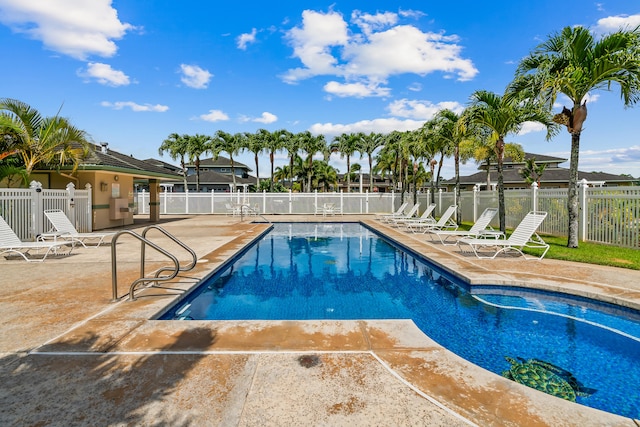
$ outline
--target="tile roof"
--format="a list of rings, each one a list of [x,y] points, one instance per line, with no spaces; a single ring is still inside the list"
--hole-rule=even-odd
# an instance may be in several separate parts
[[[146,176],[170,178],[170,179],[181,178],[181,175],[171,171],[164,167],[142,160],[137,159],[132,156],[125,155],[97,144],[92,144],[92,151],[80,162],[79,170],[97,170],[104,169],[129,173],[140,176]]]

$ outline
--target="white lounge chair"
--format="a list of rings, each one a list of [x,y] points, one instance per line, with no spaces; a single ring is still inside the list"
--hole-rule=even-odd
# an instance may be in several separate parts
[[[425,210],[419,217],[415,217],[395,220],[395,225],[404,225],[406,229],[410,223],[419,223],[421,222],[434,223],[436,222],[432,215],[433,211],[435,210],[436,204],[429,204]]]
[[[512,250],[517,252],[522,255],[525,259],[536,259],[541,260],[547,253],[549,246],[538,236],[536,232],[540,225],[547,216],[547,212],[529,212],[518,225],[510,236],[506,240],[496,239],[481,239],[461,238],[457,243],[462,253],[464,245],[468,245],[477,257],[483,259],[494,259],[498,254]],[[543,253],[538,257],[527,257],[521,249],[526,248],[533,248],[544,249]],[[488,255],[482,255],[481,251],[488,251]]]
[[[103,243],[105,238],[117,234],[114,232],[102,232],[80,233],[71,222],[63,211],[58,209],[46,210],[43,212],[53,227],[52,231],[39,236],[42,241],[52,236],[56,240],[60,239],[80,243],[83,247],[87,247],[85,243],[86,240],[96,240],[97,242],[95,246],[98,247]]]
[[[386,222],[390,224],[392,226],[398,226],[400,220],[400,222],[408,219],[414,218],[419,209],[420,205],[419,201],[418,203],[414,204],[410,210],[404,215],[392,217],[387,219]]]
[[[433,241],[437,236],[443,245],[456,245],[458,239],[464,237],[474,238],[487,237],[498,238],[504,236],[502,233],[496,232],[490,227],[490,223],[498,212],[498,208],[487,208],[480,216],[468,231],[454,230],[435,230],[428,229],[427,233]]]
[[[405,210],[408,206],[409,202],[404,202],[396,211],[390,214],[377,214],[376,219],[383,221],[389,217],[398,216],[404,215]]]
[[[36,242],[23,242],[15,233],[5,220],[0,215],[0,254],[9,253],[14,253],[23,257],[27,262],[36,261],[43,262],[52,251],[55,252],[59,249],[64,247],[68,247],[68,255],[74,246],[68,242],[44,242],[40,241]],[[32,250],[35,251],[45,251],[42,258],[29,258],[28,256]]]
[[[458,226],[456,222],[452,218],[457,208],[457,205],[450,205],[447,209],[442,215],[437,222],[418,222],[408,223],[407,229],[415,233],[425,233],[429,230],[457,230]]]

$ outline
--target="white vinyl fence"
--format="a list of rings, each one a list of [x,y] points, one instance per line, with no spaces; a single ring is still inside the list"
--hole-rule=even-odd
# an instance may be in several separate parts
[[[324,204],[331,203],[337,208],[333,212],[345,214],[364,214],[387,213],[394,211],[402,202],[400,193],[241,193],[180,193],[162,192],[160,196],[160,214],[232,214],[232,205],[247,205],[261,214],[275,215],[282,214],[316,214]],[[640,249],[640,187],[615,187],[593,188],[582,182],[579,193],[580,207],[579,226],[580,240]],[[33,181],[29,189],[0,189],[0,213],[22,240],[34,240],[37,235],[50,229],[50,225],[42,213],[46,209],[62,209],[81,232],[91,232],[92,216],[91,188],[88,184],[85,190],[77,190],[71,182],[65,190],[43,190],[41,184]],[[546,211],[548,215],[539,230],[543,234],[566,236],[568,232],[567,189],[540,189],[534,184],[530,190],[505,190],[506,228],[514,228],[530,210]],[[486,207],[498,207],[497,191],[474,191],[462,192],[460,196],[460,208],[463,222],[474,222]],[[433,196],[437,207],[433,215],[438,216],[450,205],[455,203],[455,193],[439,191]],[[149,193],[138,192],[135,199],[137,214],[149,214]],[[431,200],[429,192],[417,195],[423,211]],[[413,194],[405,193],[403,199],[413,203]],[[492,225],[498,227],[497,217]]]
[[[231,214],[230,205],[243,204],[262,214],[276,215],[281,214],[315,214],[324,203],[333,203],[342,214],[363,214],[388,213],[394,211],[402,202],[400,193],[242,193],[177,193],[165,192],[160,194],[160,214]],[[590,187],[584,181],[580,186],[579,239],[586,241],[635,248],[640,248],[640,187]],[[538,231],[544,234],[563,236],[568,235],[567,189],[539,189],[535,183],[530,190],[505,190],[506,228],[515,228],[528,212],[534,210],[546,211],[548,215]],[[480,191],[474,190],[460,194],[460,207],[463,221],[474,222],[486,207],[498,207],[498,191]],[[437,207],[434,214],[438,216],[450,205],[455,204],[455,193],[439,190],[433,197]],[[138,213],[148,213],[149,193],[139,192],[136,199]],[[418,194],[418,200],[421,204],[421,211],[431,202],[431,196],[429,192]],[[404,199],[413,203],[413,194],[405,193]],[[497,216],[492,226],[499,226]]]
[[[65,190],[55,189],[43,189],[41,183],[33,181],[28,189],[0,188],[0,214],[23,241],[33,241],[38,235],[51,229],[51,225],[44,215],[44,210],[55,209],[60,209],[64,211],[79,232],[88,232],[92,231],[91,187],[88,183],[85,190],[76,190],[73,183],[69,183]]]

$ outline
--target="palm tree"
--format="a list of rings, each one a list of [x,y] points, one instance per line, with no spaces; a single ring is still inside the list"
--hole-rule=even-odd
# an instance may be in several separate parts
[[[487,91],[475,91],[471,97],[471,105],[467,111],[471,122],[483,127],[489,132],[490,140],[494,145],[493,149],[497,160],[499,213],[500,230],[504,232],[506,228],[505,217],[505,207],[503,173],[503,163],[505,147],[505,137],[511,133],[517,133],[525,122],[539,122],[547,127],[547,139],[550,139],[555,129],[547,110],[536,104],[530,103],[521,103],[516,100]]]
[[[187,183],[187,171],[185,162],[185,158],[188,153],[188,139],[186,135],[182,136],[176,133],[171,133],[162,143],[158,150],[159,155],[162,156],[166,151],[174,161],[180,160],[180,164],[182,171],[184,188],[186,192],[188,188]]]
[[[259,156],[265,149],[265,147],[260,140],[257,134],[246,132],[243,139],[242,139],[244,147],[246,149],[254,154],[254,159],[256,170],[256,191],[260,188],[259,167]]]
[[[536,160],[534,156],[525,160],[525,165],[519,172],[520,176],[524,179],[527,184],[532,185],[534,182],[540,187],[541,178],[546,168],[547,164],[545,163],[536,164]]]
[[[433,120],[434,124],[432,130],[436,138],[443,140],[443,146],[452,147],[454,160],[455,180],[455,204],[460,207],[460,163],[465,163],[471,157],[465,152],[460,149],[461,144],[470,143],[470,144],[477,143],[479,135],[475,126],[467,124],[464,118],[464,113],[458,114],[448,109],[438,111]],[[456,214],[456,222],[461,224],[462,218],[462,209],[457,209]]]
[[[298,152],[301,147],[301,140],[299,136],[301,134],[293,134],[288,131],[283,131],[280,135],[283,144],[283,148],[287,150],[289,158],[290,186],[290,190],[293,184],[293,180],[294,160],[298,156]]]
[[[307,157],[305,160],[307,163],[306,169],[307,185],[307,191],[313,191],[312,181],[313,167],[313,156],[319,152],[323,152],[323,156],[327,150],[327,146],[325,138],[323,134],[320,134],[315,136],[308,132],[303,132],[304,135],[301,149],[307,153]],[[328,158],[324,160],[328,162]]]
[[[233,184],[233,190],[235,193],[236,187],[236,178],[234,161],[233,157],[241,152],[244,146],[243,139],[243,134],[241,133],[232,134],[219,130],[211,140],[214,148],[214,154],[216,159],[220,152],[226,152],[229,156],[231,167],[231,172]]]
[[[344,133],[340,135],[333,138],[334,145],[340,153],[341,158],[346,156],[347,164],[347,174],[346,172],[347,180],[347,192],[350,192],[350,184],[351,182],[349,173],[350,169],[350,159],[353,154],[357,151],[361,140],[364,134],[360,133],[354,133],[348,134]]]
[[[567,96],[572,104],[571,109],[565,107],[562,112],[554,117],[554,121],[565,125],[571,137],[571,147],[568,198],[569,226],[567,247],[578,248],[578,168],[580,136],[587,113],[586,98],[590,92],[601,89],[608,90],[615,83],[619,84],[621,97],[625,107],[635,104],[640,98],[640,27],[630,30],[621,29],[596,40],[587,28],[580,27],[565,27],[561,32],[554,34],[546,41],[537,46],[532,53],[521,61],[517,69],[516,77],[507,92],[514,98],[539,100],[551,109],[559,93]]]
[[[373,192],[373,154],[376,149],[384,145],[385,141],[385,136],[380,133],[375,133],[371,132],[371,133],[362,137],[360,141],[360,145],[358,149],[361,154],[361,159],[364,152],[368,157],[370,178],[369,179],[369,192]]]
[[[18,154],[22,161],[28,176],[36,166],[42,164],[50,166],[61,166],[69,164],[73,165],[72,174],[74,173],[80,162],[88,153],[90,149],[90,141],[86,132],[75,127],[67,119],[57,115],[53,117],[42,117],[39,112],[23,102],[8,98],[2,98],[0,102],[0,134],[3,138],[10,138],[12,142],[12,147],[9,154]]]
[[[201,156],[207,153],[212,153],[215,149],[212,143],[212,139],[208,135],[197,134],[193,136],[184,135],[187,141],[187,153],[191,161],[194,162],[196,171],[196,192],[199,192],[200,174],[200,160]],[[219,153],[215,153],[216,157]]]
[[[278,130],[274,132],[270,132],[264,129],[259,129],[257,132],[258,138],[265,148],[265,149],[269,151],[269,155],[271,167],[269,190],[271,192],[273,191],[274,177],[274,169],[275,153],[279,150],[283,148],[287,133],[289,132],[284,129]]]

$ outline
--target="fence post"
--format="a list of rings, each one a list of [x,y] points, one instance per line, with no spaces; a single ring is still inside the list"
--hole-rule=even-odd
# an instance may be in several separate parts
[[[82,227],[78,227],[78,223],[76,222],[75,203],[74,199],[75,195],[75,185],[71,182],[66,185],[67,197],[67,215],[72,224],[78,229]]]
[[[535,181],[531,184],[532,194],[532,198],[531,196],[532,203],[531,210],[537,212],[538,210],[538,185]]]
[[[315,216],[318,212],[318,192],[316,188],[314,191],[314,214]]]
[[[369,214],[369,191],[367,190],[365,194],[365,213],[368,214]]]
[[[477,183],[473,188],[473,220],[474,224],[477,219],[478,215],[479,190],[479,186]]]
[[[289,196],[289,201],[288,199],[289,207],[289,214],[292,214],[292,193],[291,189],[288,190]]]
[[[213,188],[211,191],[211,214],[214,214],[215,212],[215,204],[214,206],[215,200],[215,191]]]
[[[35,238],[43,232],[42,228],[43,220],[43,209],[42,184],[36,180],[30,182],[30,189],[32,190],[31,199],[31,222],[30,227],[31,235],[30,237],[35,240]]]
[[[583,178],[579,183],[580,189],[579,193],[580,213],[578,217],[579,223],[579,228],[578,226],[579,234],[579,240],[584,241],[586,240],[588,223],[587,225],[587,197],[588,181]]]
[[[342,189],[340,192],[340,212],[344,213],[343,199],[343,195],[344,193]]]
[[[444,190],[440,189],[438,191],[438,204],[439,212],[441,215],[443,211],[442,206],[442,197],[443,191]]]
[[[263,190],[263,206],[262,213],[266,213],[266,190]]]
[[[88,182],[85,186],[85,190],[87,191],[86,211],[82,213],[85,217],[85,223],[89,228],[90,233],[95,229],[93,228],[94,224],[92,205],[92,186]]]

